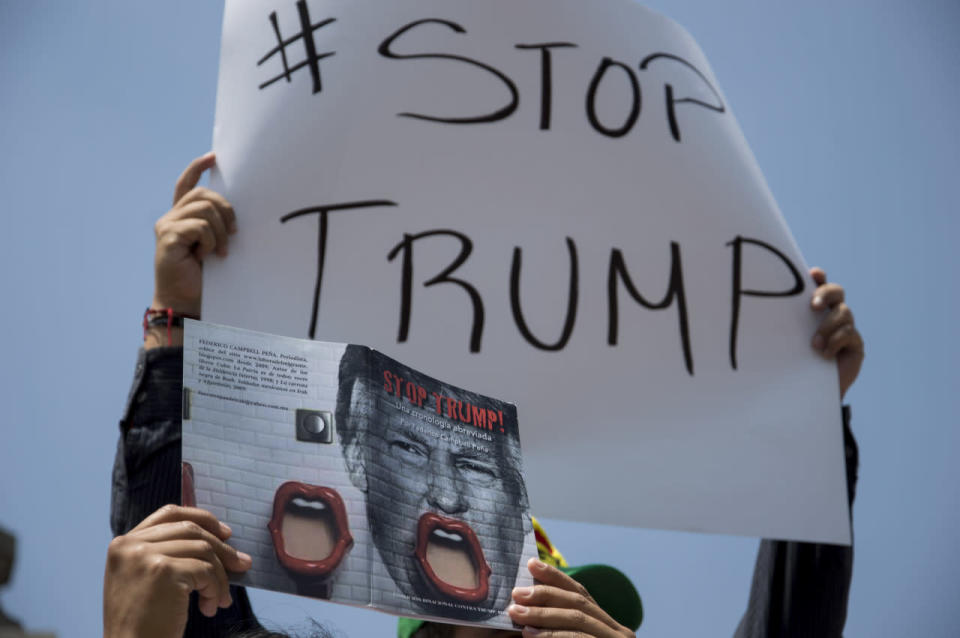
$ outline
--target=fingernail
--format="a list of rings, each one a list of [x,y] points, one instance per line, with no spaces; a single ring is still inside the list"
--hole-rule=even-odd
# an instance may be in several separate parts
[[[243,562],[252,564],[252,559],[250,555],[244,552],[238,550],[237,554],[238,558]]]
[[[232,529],[226,523],[220,522],[220,526],[223,533],[227,535],[233,534],[232,533]]]
[[[823,336],[818,333],[813,338],[812,345],[814,349],[821,350],[825,345],[825,340]]]
[[[514,597],[518,597],[525,598],[529,597],[533,594],[534,588],[530,586],[524,587],[518,587],[514,588],[512,593]]]
[[[216,615],[218,609],[218,605],[215,599],[207,598],[200,601],[199,607],[202,614],[208,617],[212,617]]]
[[[540,635],[543,631],[539,629],[534,627],[525,626],[523,629],[523,634],[527,636],[533,636]]]
[[[821,308],[823,305],[823,300],[821,296],[815,296],[812,301],[812,304],[814,308]]]
[[[213,158],[215,154],[214,151],[211,150],[209,151],[203,155],[203,159],[209,159]]]
[[[546,569],[547,565],[542,561],[537,558],[532,558],[529,564],[530,567],[540,570]]]
[[[511,604],[508,608],[508,613],[513,613],[518,615],[522,615],[527,614],[528,608],[522,605],[516,604]]]

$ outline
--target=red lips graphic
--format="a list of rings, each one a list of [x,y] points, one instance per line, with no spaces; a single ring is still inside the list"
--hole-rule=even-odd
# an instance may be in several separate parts
[[[485,560],[482,549],[475,533],[468,524],[460,520],[445,517],[430,512],[421,516],[418,523],[417,543],[415,555],[423,572],[432,585],[446,596],[466,602],[477,603],[484,601],[488,595],[491,569]],[[430,563],[428,556],[428,546],[439,542],[450,542],[458,546],[455,552],[466,552],[472,564],[472,570],[475,577],[476,587],[467,587],[451,583],[441,577]]]
[[[283,484],[278,488],[275,494],[272,518],[268,524],[277,557],[282,566],[295,575],[313,577],[324,577],[333,572],[343,559],[353,544],[353,540],[349,530],[344,503],[337,491],[331,488],[312,485],[291,481]],[[284,520],[290,512],[288,508],[301,502],[329,515],[329,522],[332,526],[335,541],[329,554],[322,558],[306,559],[291,555],[288,551],[283,531]]]

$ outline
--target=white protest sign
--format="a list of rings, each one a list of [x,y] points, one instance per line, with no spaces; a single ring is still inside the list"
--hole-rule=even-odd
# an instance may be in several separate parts
[[[805,265],[702,51],[680,26],[627,0],[411,0],[404,2],[312,0],[242,1],[226,5],[214,140],[219,165],[214,184],[235,205],[239,228],[228,258],[205,264],[204,319],[289,336],[366,344],[432,374],[518,404],[532,510],[542,516],[618,524],[845,543],[850,539],[835,366],[818,358],[808,346],[818,319],[808,308],[812,286]]]

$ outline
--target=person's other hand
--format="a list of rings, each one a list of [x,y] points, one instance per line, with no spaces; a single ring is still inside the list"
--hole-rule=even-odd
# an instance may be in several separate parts
[[[844,302],[845,293],[843,287],[834,283],[827,283],[826,273],[821,268],[812,268],[809,273],[818,286],[814,291],[811,301],[811,308],[815,311],[827,310],[812,339],[812,347],[827,359],[835,358],[837,362],[840,388],[842,397],[858,376],[865,354],[863,340],[854,323],[853,313]]]
[[[214,166],[216,159],[212,151],[192,161],[178,179],[174,190],[173,207],[156,221],[155,286],[151,308],[173,308],[177,313],[199,316],[201,303],[202,263],[205,257],[213,253],[223,256],[227,254],[228,236],[236,231],[236,220],[232,206],[222,195],[197,185],[203,173]]]
[[[153,513],[127,534],[114,538],[108,548],[104,580],[104,638],[181,638],[186,625],[190,592],[196,590],[199,595],[199,608],[204,615],[213,616],[219,607],[230,607],[231,601],[227,571],[244,572],[251,567],[251,556],[234,549],[225,543],[231,532],[210,513],[200,509],[168,505]]]
[[[536,559],[529,559],[528,568],[538,583],[533,586],[513,589],[513,603],[507,610],[512,620],[524,627],[522,636],[536,636],[544,638],[572,638],[576,637],[617,638],[634,637],[635,633],[618,623],[602,610],[582,585],[561,571]]]

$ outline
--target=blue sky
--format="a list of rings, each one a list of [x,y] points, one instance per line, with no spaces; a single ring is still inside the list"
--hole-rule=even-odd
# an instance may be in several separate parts
[[[960,85],[960,6],[953,2],[770,2],[681,0],[647,3],[687,27],[705,52],[806,258],[845,285],[867,347],[866,366],[849,396],[861,452],[861,478],[854,513],[856,560],[847,631],[848,636],[954,635],[960,616],[960,471],[953,457],[960,448],[956,362],[960,349],[957,334],[957,177],[960,166]],[[212,135],[221,13],[219,3],[181,0],[158,3],[1,0],[0,5],[0,211],[4,244],[0,254],[0,332],[5,338],[0,390],[4,414],[0,454],[0,525],[16,531],[21,545],[13,585],[0,594],[3,607],[35,630],[53,629],[62,637],[97,635],[100,623],[103,560],[108,540],[109,475],[119,419],[140,337],[139,319],[152,291],[152,222],[168,208],[172,182],[189,159],[208,149]],[[757,543],[751,539],[547,522],[552,539],[574,562],[614,562],[635,579],[648,613],[641,636],[730,636],[744,607]],[[312,615],[351,636],[393,635],[391,617],[296,598],[254,593],[254,604],[263,619],[287,626]]]

